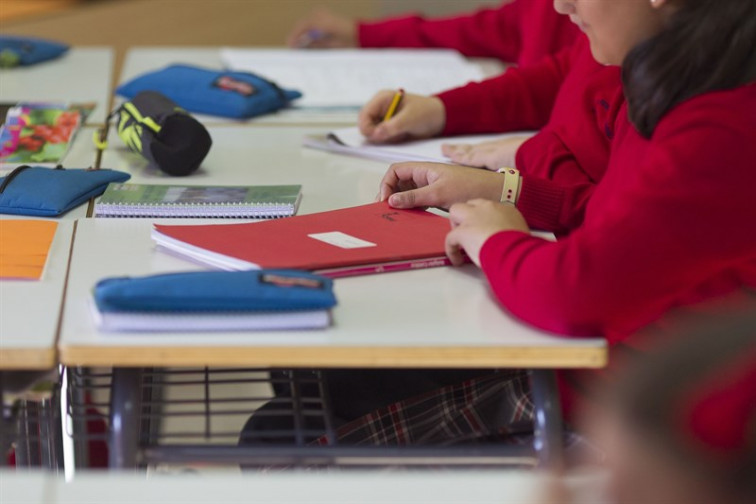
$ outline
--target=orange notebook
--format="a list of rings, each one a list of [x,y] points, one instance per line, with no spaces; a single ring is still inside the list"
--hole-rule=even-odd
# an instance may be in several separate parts
[[[383,202],[332,211],[291,217],[269,221],[235,224],[187,225],[155,225],[152,236],[158,245],[172,252],[205,264],[229,270],[264,268],[291,268],[313,271],[332,278],[449,265],[444,250],[445,237],[451,227],[447,218],[419,209],[405,210],[393,209]]]
[[[56,221],[23,219],[0,219],[0,279],[16,279],[39,280],[42,275],[49,253],[50,248],[58,225]]]

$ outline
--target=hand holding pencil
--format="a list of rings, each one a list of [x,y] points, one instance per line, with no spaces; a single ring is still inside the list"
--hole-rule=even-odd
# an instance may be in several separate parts
[[[386,90],[378,92],[360,111],[358,119],[358,126],[362,134],[370,141],[376,143],[393,143],[405,141],[411,139],[428,138],[439,134],[443,129],[445,122],[445,107],[439,98],[411,94],[400,90]]]
[[[383,123],[391,119],[395,113],[404,95],[404,91],[401,87],[395,94],[383,118]]]

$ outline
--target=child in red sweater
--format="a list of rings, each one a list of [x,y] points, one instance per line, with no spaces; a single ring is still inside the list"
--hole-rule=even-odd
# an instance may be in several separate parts
[[[622,65],[626,103],[622,105],[612,132],[613,140],[606,173],[587,191],[572,182],[562,183],[514,170],[501,174],[455,166],[426,163],[393,164],[381,183],[381,197],[395,207],[434,206],[449,208],[453,228],[447,238],[447,254],[457,264],[463,263],[463,252],[485,272],[495,296],[509,312],[538,327],[566,335],[605,335],[612,349],[637,346],[631,334],[673,309],[726,295],[750,296],[747,291],[756,287],[756,208],[751,189],[756,186],[756,53],[756,3],[733,0],[649,0],[556,0],[554,4],[587,34],[594,57],[603,64]],[[596,382],[596,372],[573,373],[561,382],[567,410],[579,396],[575,382]],[[559,222],[569,222],[569,235],[555,243],[530,236],[528,222],[559,230]]]
[[[391,47],[414,48],[453,48],[469,57],[488,57],[522,65],[528,65],[571,44],[580,31],[565,17],[557,15],[552,6],[552,0],[509,0],[499,7],[481,9],[472,14],[433,19],[428,19],[415,15],[410,15],[373,22],[356,22],[323,9],[315,10],[312,15],[297,24],[288,36],[287,43],[292,47],[334,48],[341,47],[361,47],[370,48]]]
[[[360,129],[370,140],[379,143],[413,138],[540,129],[539,134],[522,143],[524,139],[519,137],[490,142],[466,149],[462,146],[451,146],[446,153],[455,162],[465,165],[484,167],[495,170],[504,166],[515,167],[522,172],[557,183],[570,185],[572,200],[584,202],[606,169],[617,114],[624,101],[621,87],[619,67],[600,64],[592,56],[587,38],[581,35],[572,47],[545,58],[539,64],[510,70],[501,76],[447,91],[433,97],[406,95],[396,115],[387,122],[380,121],[394,93],[389,91],[378,93],[360,112]],[[580,220],[580,213],[574,212],[568,215],[556,214],[557,208],[544,204],[539,200],[534,204],[543,214],[532,214],[531,226],[560,232],[573,228]]]
[[[392,165],[381,184],[381,197],[395,207],[434,206],[449,208],[453,227],[447,238],[447,252],[457,265],[463,261],[462,251],[484,271],[495,295],[509,312],[541,328],[566,335],[605,335],[614,354],[619,348],[638,347],[634,333],[672,309],[727,295],[750,297],[746,290],[756,288],[756,234],[750,231],[756,218],[752,188],[756,186],[756,82],[756,4],[734,0],[589,0],[556,0],[556,6],[586,32],[594,58],[604,64],[622,65],[626,103],[620,103],[615,123],[607,124],[612,141],[605,171],[560,179],[541,173],[509,171],[504,174],[434,163],[403,163]],[[448,442],[448,431],[456,432],[455,440],[474,439],[509,431],[532,413],[527,376],[514,372],[476,378],[471,371],[466,382],[396,403],[338,429],[344,443],[381,443]],[[568,419],[584,387],[598,383],[601,372],[564,372],[559,383]],[[569,234],[556,243],[530,236],[528,223]],[[416,371],[398,381],[413,384],[426,377],[448,378],[447,374]],[[452,402],[461,395],[486,399],[486,404],[471,404],[463,411]],[[512,106],[534,107],[534,117],[543,117],[535,107],[557,93],[553,91],[542,102],[535,96],[531,104],[513,101]],[[510,414],[497,409],[494,415],[484,415],[493,402],[515,406]],[[583,149],[589,153],[594,145],[595,137],[586,134]],[[434,417],[433,433],[420,420]],[[488,109],[471,110],[470,123]],[[410,111],[414,104],[411,96],[403,105]]]

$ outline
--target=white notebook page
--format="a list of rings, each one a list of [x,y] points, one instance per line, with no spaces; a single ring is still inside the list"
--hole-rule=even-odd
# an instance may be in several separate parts
[[[531,136],[534,132],[524,132],[447,137],[419,140],[396,144],[372,144],[366,141],[356,126],[334,130],[327,136],[309,136],[304,138],[303,145],[312,148],[390,162],[413,161],[425,161],[453,163],[442,154],[441,147],[443,143],[458,144],[476,144],[488,141],[517,136]]]

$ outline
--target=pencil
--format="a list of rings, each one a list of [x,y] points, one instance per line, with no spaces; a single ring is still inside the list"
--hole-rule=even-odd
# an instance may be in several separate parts
[[[398,107],[404,95],[404,91],[401,87],[395,94],[391,102],[387,111],[384,116],[383,121],[387,121],[392,118]]]

